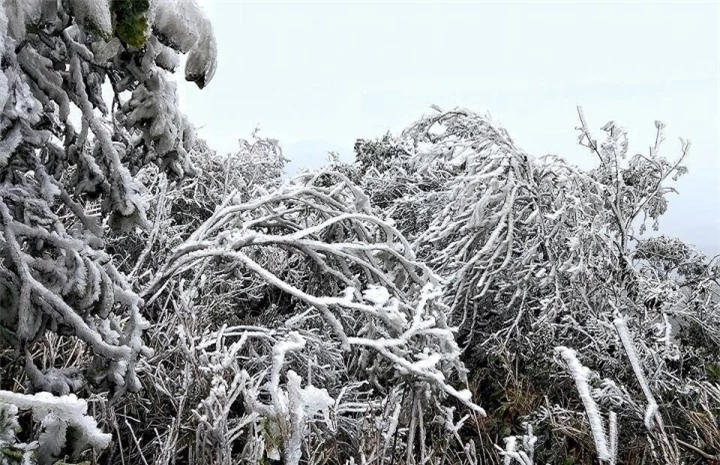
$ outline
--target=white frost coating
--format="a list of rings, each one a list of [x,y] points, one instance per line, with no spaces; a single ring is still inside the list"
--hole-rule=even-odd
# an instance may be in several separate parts
[[[659,419],[658,404],[653,401],[648,403],[644,416],[644,425],[649,432],[654,430],[653,422],[653,418],[654,420],[657,416]]]
[[[5,13],[5,8],[3,2],[0,0],[0,63],[5,50],[5,44],[7,37],[8,19]],[[0,72],[0,110],[4,109],[5,104],[9,97],[9,86],[7,77],[4,72]]]
[[[327,422],[329,422],[329,409],[335,404],[335,400],[330,396],[325,388],[320,389],[312,385],[309,385],[301,390],[300,394],[303,408],[306,414],[313,415],[318,412],[322,412]]]
[[[626,322],[624,318],[616,318],[613,322],[617,331],[638,381],[646,397],[649,402],[654,402],[654,396],[650,390],[646,380],[636,352],[633,345]]]
[[[599,458],[606,461],[610,459],[610,455],[603,421],[596,404],[592,397],[588,382],[588,377],[589,369],[585,367],[578,361],[574,350],[566,347],[561,346],[556,348],[565,361],[575,381],[578,392],[584,405],[593,436]]]
[[[185,72],[187,80],[196,82],[201,89],[212,79],[216,69],[217,53],[217,47],[211,22],[204,12],[195,0],[154,0],[153,5],[153,26],[156,31],[167,39],[183,53],[188,53]]]
[[[196,45],[188,54],[185,70],[185,74],[186,80],[196,82],[201,89],[212,79],[215,73],[217,64],[217,45],[211,28],[207,35],[202,36]],[[206,23],[210,28],[210,21]]]
[[[511,465],[513,458],[513,456],[516,452],[516,448],[517,440],[516,436],[509,436],[504,439],[506,445],[503,463],[506,465]]]
[[[114,37],[106,42],[101,40],[93,42],[91,45],[91,49],[94,58],[97,63],[104,63],[112,60],[119,53],[122,48],[122,44],[117,37]]]
[[[20,394],[8,391],[0,390],[0,403],[12,405],[21,410],[32,410],[34,419],[42,424],[46,432],[65,430],[66,426],[73,426],[80,434],[76,440],[75,447],[80,449],[90,445],[97,450],[107,448],[111,439],[111,435],[102,432],[99,428],[95,419],[87,415],[87,404],[85,400],[79,399],[74,395],[70,395],[57,397],[45,392],[30,395]],[[60,441],[64,443],[65,437],[61,438],[54,438],[53,441]]]
[[[504,438],[505,446],[505,450],[496,445],[495,447],[503,457],[503,465],[512,465],[513,459],[522,465],[534,465],[534,453],[535,445],[537,441],[537,437],[534,435],[532,425],[527,422],[526,427],[527,433],[521,437],[522,445],[522,449],[518,450],[518,436],[511,436]]]
[[[9,17],[14,19],[9,24],[8,31],[12,37],[18,40],[24,38],[26,31],[26,25],[36,23],[39,21],[42,15],[42,6],[43,0],[4,0],[4,5]]]
[[[110,4],[110,0],[71,0],[72,10],[77,20],[81,23],[87,26],[91,24],[97,28],[109,38],[113,32],[112,26]]]
[[[657,421],[658,425],[662,429],[664,424],[658,410],[658,405],[648,384],[638,357],[633,344],[625,319],[621,317],[613,321],[631,365],[648,403],[645,414],[644,421],[646,428],[650,431],[654,430],[653,420]]]
[[[378,309],[378,313],[389,322],[396,326],[398,328],[403,328],[407,326],[408,322],[407,316],[405,312],[401,311],[399,301],[395,298],[390,298],[388,302]]]
[[[285,440],[283,446],[284,458],[284,462],[289,465],[299,465],[302,455],[302,449],[303,435],[305,431],[305,426],[306,412],[303,410],[301,388],[300,387],[301,382],[300,378],[294,371],[290,370],[287,375],[287,387],[288,409],[285,415],[285,422],[281,421],[279,422],[289,426],[290,431],[285,434]],[[286,429],[281,426],[281,430]]]
[[[618,435],[617,420],[617,416],[615,412],[611,411],[609,414],[609,429],[608,433],[610,444],[609,442],[610,461],[610,465],[615,465],[617,456],[617,445]]]
[[[441,358],[440,354],[434,353],[429,355],[425,354],[418,354],[419,360],[413,363],[414,368],[419,371],[435,369],[437,364],[440,362]]]
[[[528,423],[526,426],[527,430],[527,434],[523,436],[523,444],[531,460],[533,458],[535,445],[537,442],[537,437],[534,435],[532,425]]]
[[[398,402],[395,406],[392,414],[389,419],[387,429],[383,435],[386,446],[390,443],[390,439],[395,435],[399,422],[399,418],[401,411],[402,407],[401,403]]]
[[[4,2],[0,2],[0,52],[4,51],[6,34],[7,34],[8,21],[7,17],[5,13],[5,7],[3,3]],[[0,75],[4,75],[1,72]]]
[[[269,387],[271,404],[264,404],[259,401],[255,390],[246,390],[244,394],[247,406],[257,414],[268,420],[267,430],[280,437],[280,445],[271,440],[265,443],[267,457],[277,460],[282,459],[288,465],[299,465],[302,455],[302,446],[308,424],[317,413],[322,413],[326,424],[331,428],[330,409],[336,402],[328,393],[326,389],[319,389],[312,385],[301,388],[302,379],[294,370],[288,370],[285,390],[280,384],[280,373],[284,365],[287,352],[301,350],[307,342],[298,332],[290,332],[287,337],[274,345]]]
[[[207,32],[200,29],[196,29],[195,26],[204,26],[204,24],[195,24],[198,18],[207,19],[200,9],[196,2],[192,0],[155,0],[152,5],[153,21],[153,27],[160,33],[173,43],[181,52],[186,53],[196,44],[201,34]]]
[[[440,122],[437,122],[431,126],[428,131],[429,134],[436,136],[441,136],[446,133],[447,129],[447,127]]]
[[[335,404],[335,400],[330,397],[325,389],[318,389],[311,385],[301,389],[301,378],[292,369],[287,372],[287,388],[286,392],[280,392],[277,386],[272,387],[281,394],[276,397],[284,402],[276,402],[270,407],[274,415],[274,420],[283,439],[282,447],[284,462],[289,465],[299,465],[302,455],[302,446],[308,423],[316,413],[321,412],[327,425],[331,427],[329,408]],[[279,451],[273,451],[275,456],[280,459]],[[288,345],[292,351],[298,347]]]
[[[368,301],[376,305],[381,306],[385,305],[390,298],[390,295],[388,291],[385,287],[370,285],[363,293],[363,297]]]
[[[151,40],[156,41],[156,46],[159,51],[155,61],[158,66],[168,71],[173,72],[177,69],[180,63],[180,59],[178,53],[170,47],[165,46],[158,42],[154,35]]]
[[[279,391],[280,377],[280,373],[285,361],[285,356],[287,352],[301,349],[305,346],[306,341],[298,332],[291,332],[286,339],[276,344],[273,348],[273,362],[270,383],[270,392],[274,403],[279,404],[284,404],[284,400]]]

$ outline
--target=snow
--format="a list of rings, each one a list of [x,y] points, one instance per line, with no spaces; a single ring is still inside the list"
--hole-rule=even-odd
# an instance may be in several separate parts
[[[0,1],[0,62],[5,52],[6,42],[10,42],[7,37],[8,19],[6,14],[4,5]],[[5,105],[9,97],[9,87],[8,78],[4,72],[0,72],[0,111],[4,111]],[[2,155],[0,152],[0,160],[2,160]]]
[[[421,371],[430,370],[435,369],[441,358],[439,354],[435,353],[430,355],[426,354],[422,354],[419,361],[413,363],[414,369]],[[463,400],[469,400],[468,398]]]
[[[513,456],[516,452],[517,444],[517,440],[516,436],[509,436],[504,439],[506,446],[505,452],[503,460],[504,465],[511,465],[513,461]]]
[[[658,419],[659,411],[659,406],[654,401],[650,401],[647,405],[646,408],[643,419],[644,419],[644,424],[647,430],[652,432],[655,428],[654,422],[657,417]]]
[[[617,414],[612,411],[609,414],[609,429],[608,433],[609,443],[610,465],[615,465],[616,460],[617,456],[618,447],[618,435]]]
[[[534,465],[534,451],[537,438],[533,433],[533,429],[531,423],[525,423],[526,433],[522,437],[510,436],[504,438],[505,446],[504,450],[498,446],[496,446],[503,458],[503,465],[512,465],[515,460],[521,465]],[[519,448],[519,444],[523,447]]]
[[[300,394],[304,416],[311,418],[317,413],[322,413],[325,422],[328,427],[332,429],[333,428],[330,416],[330,408],[335,405],[335,400],[330,396],[325,388],[318,388],[310,384],[300,390]]]

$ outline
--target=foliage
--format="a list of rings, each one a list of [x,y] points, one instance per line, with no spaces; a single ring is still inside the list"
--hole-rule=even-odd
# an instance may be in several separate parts
[[[411,239],[418,255],[449,281],[445,298],[460,329],[470,371],[478,378],[481,404],[493,405],[493,390],[481,385],[488,380],[508,379],[500,392],[509,393],[513,384],[530,385],[542,396],[566,409],[571,404],[560,389],[552,354],[555,346],[578,347],[600,374],[630,384],[634,370],[618,356],[619,341],[612,321],[622,314],[640,337],[634,340],[645,372],[653,373],[649,383],[668,409],[696,398],[695,384],[704,379],[707,362],[720,356],[717,282],[719,265],[677,240],[660,237],[642,238],[647,220],[656,228],[667,206],[668,180],[686,172],[682,164],[690,145],[681,139],[681,155],[674,163],[660,156],[665,127],[657,121],[657,136],[649,154],[627,158],[627,134],[613,122],[603,127],[607,139],[599,145],[592,137],[580,111],[580,143],[588,147],[600,165],[584,172],[551,155],[537,160],[518,149],[506,132],[488,119],[463,109],[426,116],[397,136],[359,147],[361,164],[375,159],[361,183],[374,203],[381,205]],[[601,398],[612,399],[621,421],[637,418],[638,410],[632,388],[605,379]],[[516,424],[537,414],[538,404],[521,413]],[[487,365],[492,356],[507,360],[500,368]],[[656,460],[673,461],[674,453]],[[671,414],[677,419],[682,415],[682,409]],[[628,438],[640,431],[624,431]],[[676,435],[694,434],[690,429]]]
[[[141,387],[135,370],[139,358],[153,354],[140,337],[149,324],[141,314],[142,301],[105,249],[106,226],[127,231],[148,226],[142,185],[132,176],[151,162],[175,176],[192,170],[187,151],[192,145],[193,130],[176,106],[175,86],[162,68],[178,53],[148,31],[147,42],[140,50],[125,50],[111,32],[121,10],[132,6],[135,16],[148,9],[147,2],[119,2],[76,0],[66,2],[5,0],[0,3],[0,211],[0,255],[0,301],[3,309],[0,319],[0,341],[23,360],[23,374],[32,389],[62,395],[85,390],[107,392],[119,397],[125,390],[136,391]],[[154,23],[166,38],[183,42],[184,50],[195,54],[193,78],[198,78],[198,63],[206,63],[202,79],[209,80],[214,70],[214,41],[205,38],[204,50],[184,37],[187,17],[179,17],[168,2],[154,2],[151,13],[162,21]],[[113,91],[112,105],[103,99],[102,86],[107,83]],[[72,346],[71,360],[52,350]],[[120,20],[118,35],[126,33]]]
[[[437,279],[423,264],[416,262],[408,242],[390,225],[372,215],[366,197],[345,176],[331,171],[307,175],[270,193],[242,203],[240,194],[232,194],[183,244],[171,251],[142,294],[149,305],[160,298],[194,320],[193,326],[217,328],[216,306],[220,305],[238,315],[246,314],[245,325],[224,326],[202,337],[195,331],[184,329],[183,341],[201,337],[196,345],[204,348],[200,356],[211,362],[207,384],[211,387],[198,414],[204,431],[212,437],[234,437],[242,446],[244,460],[280,459],[296,464],[301,450],[310,443],[320,444],[337,438],[337,425],[345,425],[341,433],[356,442],[363,437],[363,416],[383,407],[389,395],[398,406],[409,401],[407,390],[424,399],[425,409],[453,417],[441,401],[448,396],[482,414],[461,386],[465,374],[451,328],[446,325],[445,308],[438,303]],[[306,437],[306,422],[313,422],[317,398],[332,412],[333,424]],[[222,281],[238,283],[228,287],[239,294],[237,300],[222,294],[201,294],[197,290]],[[232,440],[222,449],[207,447],[204,460],[230,464]],[[175,276],[182,276],[188,291],[164,292],[162,287]],[[299,373],[313,373],[314,384],[322,383],[322,396],[312,384],[302,389]],[[317,358],[319,345],[338,358]],[[386,442],[373,460],[392,452]],[[355,456],[366,452],[358,449],[344,450],[343,455]],[[295,351],[303,352],[291,362],[285,360]],[[421,422],[411,428],[438,428]],[[311,400],[307,414],[297,409]],[[253,312],[259,302],[264,313]],[[410,414],[416,423],[419,412]]]
[[[32,395],[26,395],[0,390],[0,463],[5,464],[15,463],[20,464],[36,463],[41,465],[55,463],[64,453],[76,458],[89,449],[99,450],[108,446],[111,438],[109,434],[103,433],[98,429],[96,421],[92,417],[87,415],[87,403],[72,395],[56,397],[45,392]],[[40,424],[42,429],[37,442],[27,443],[19,443],[15,435],[21,430],[17,417],[19,410],[31,410],[35,421]]]
[[[111,10],[114,16],[115,30],[115,35],[124,43],[137,49],[141,48],[147,41],[149,28],[147,15],[150,8],[150,4],[149,0],[127,0],[123,1],[113,1],[111,4]]]
[[[48,463],[69,459],[113,464],[238,463],[336,464],[551,463],[681,463],[719,460],[720,265],[678,239],[646,234],[648,225],[657,230],[690,146],[683,140],[675,162],[664,157],[664,126],[656,121],[657,134],[648,154],[628,155],[628,134],[614,121],[603,126],[604,141],[596,142],[580,110],[579,141],[598,161],[592,170],[582,170],[555,156],[536,158],[522,151],[499,124],[468,110],[434,111],[399,134],[357,142],[355,165],[337,163],[287,181],[279,142],[254,134],[231,155],[218,154],[194,136],[192,125],[179,110],[172,75],[186,52],[185,78],[204,88],[214,74],[216,47],[210,23],[193,0],[113,1],[0,0],[0,361],[0,463]],[[92,398],[93,418],[77,394]],[[103,98],[103,86],[112,91],[111,102]]]

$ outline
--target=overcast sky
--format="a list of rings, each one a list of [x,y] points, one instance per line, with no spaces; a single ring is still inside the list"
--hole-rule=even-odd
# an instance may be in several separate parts
[[[202,91],[186,83],[180,85],[181,105],[213,147],[221,151],[234,151],[238,138],[246,137],[258,126],[263,135],[279,139],[293,166],[320,166],[332,149],[350,160],[354,139],[380,136],[388,130],[397,133],[436,104],[446,109],[459,106],[486,113],[504,125],[521,148],[535,155],[554,153],[582,166],[590,166],[595,160],[576,144],[576,104],[581,104],[599,139],[601,126],[612,119],[629,130],[631,153],[645,152],[654,138],[654,119],[664,120],[668,127],[664,154],[674,158],[679,152],[678,136],[691,139],[690,172],[676,184],[681,195],[672,198],[669,212],[661,222],[661,230],[681,237],[710,254],[720,253],[720,11],[717,2],[598,3],[478,2],[252,2],[228,0],[204,0],[204,5],[214,24],[219,50],[219,66],[213,82]]]

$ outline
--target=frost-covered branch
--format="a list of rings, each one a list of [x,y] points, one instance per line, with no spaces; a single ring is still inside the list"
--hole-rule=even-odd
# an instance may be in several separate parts
[[[133,176],[152,162],[177,177],[193,171],[188,154],[194,145],[193,129],[178,109],[175,86],[165,68],[181,52],[189,53],[187,76],[202,86],[211,79],[215,66],[215,43],[210,24],[193,0],[144,2],[9,0],[0,2],[0,127],[0,251],[5,261],[0,267],[0,301],[4,310],[0,323],[3,337],[25,357],[28,374],[35,387],[63,395],[86,384],[53,366],[38,366],[34,348],[48,330],[75,337],[87,344],[91,354],[109,365],[95,383],[107,381],[116,394],[141,388],[135,372],[138,357],[151,355],[140,336],[148,324],[140,314],[141,301],[106,249],[106,225],[127,231],[149,226],[142,186]],[[111,83],[115,96],[111,107],[102,93],[104,83]],[[69,117],[74,110],[79,117],[79,124]]]
[[[411,245],[393,225],[377,217],[371,209],[364,194],[343,174],[328,171],[303,176],[273,192],[245,201],[234,193],[183,243],[172,251],[141,295],[150,303],[167,298],[167,283],[180,277],[198,282],[201,273],[241,280],[248,288],[286,295],[293,308],[291,316],[266,323],[270,327],[297,327],[307,331],[323,331],[324,344],[333,344],[348,361],[348,366],[337,368],[343,377],[359,373],[383,394],[399,383],[409,389],[432,397],[428,407],[438,410],[443,402],[458,402],[483,415],[483,410],[473,403],[465,384],[465,372],[452,328],[447,323],[447,309],[440,303],[439,280],[427,266],[416,260]],[[304,426],[313,414],[297,407],[307,404],[306,394],[325,387],[322,383],[300,376],[298,369],[286,367],[290,353],[304,351],[305,336],[291,332],[283,341],[275,343],[269,372],[254,372],[248,369],[239,377],[248,411],[258,418],[249,422],[269,421],[276,430],[263,439],[269,457],[281,456],[292,464],[300,459],[300,450],[308,445]],[[260,380],[267,376],[267,401],[260,401]],[[412,420],[411,431],[425,434],[424,422]],[[303,378],[309,384],[302,388]]]
[[[605,428],[604,423],[596,403],[591,394],[588,382],[589,369],[581,364],[577,359],[575,351],[566,347],[558,347],[557,350],[565,361],[572,376],[575,382],[578,393],[583,403],[591,429],[597,452],[598,458],[604,461],[610,461],[614,460],[609,447],[609,441]]]
[[[56,397],[48,393],[29,395],[0,390],[0,443],[0,462],[5,463],[16,454],[22,458],[22,463],[38,463],[42,465],[55,462],[68,447],[74,457],[88,448],[98,451],[107,447],[111,439],[111,435],[103,432],[99,429],[96,421],[87,412],[87,402],[72,395]],[[36,442],[30,444],[18,442],[15,434],[20,430],[17,420],[18,410],[31,410],[35,421],[41,425],[41,431]]]

